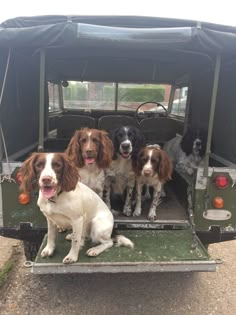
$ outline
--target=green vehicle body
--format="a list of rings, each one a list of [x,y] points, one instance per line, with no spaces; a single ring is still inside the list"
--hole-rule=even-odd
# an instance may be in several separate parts
[[[33,273],[98,272],[145,272],[168,271],[214,271],[218,262],[210,257],[207,251],[207,244],[236,239],[236,136],[235,112],[236,91],[234,84],[236,77],[236,28],[192,21],[141,17],[51,16],[29,18],[18,18],[6,21],[0,25],[0,86],[1,90],[0,115],[1,130],[0,139],[0,235],[24,240],[26,259],[31,260]],[[64,234],[60,234],[57,241],[57,250],[52,258],[41,259],[40,252],[46,238],[46,220],[37,206],[37,191],[31,194],[30,203],[23,205],[19,203],[19,184],[16,179],[17,173],[25,158],[33,151],[64,151],[69,139],[56,137],[52,134],[58,128],[60,117],[78,116],[82,119],[89,116],[96,120],[98,129],[101,117],[108,116],[107,131],[116,126],[118,115],[143,120],[133,109],[128,110],[120,109],[118,104],[119,98],[118,85],[127,83],[144,84],[168,84],[172,87],[167,106],[167,118],[154,112],[143,113],[149,118],[157,118],[156,122],[142,130],[150,143],[163,143],[178,133],[182,134],[188,125],[206,129],[208,134],[205,162],[199,167],[192,177],[175,170],[169,187],[174,193],[175,203],[167,202],[157,211],[160,215],[155,222],[149,222],[144,214],[139,218],[115,216],[115,228],[135,241],[135,250],[114,247],[96,258],[88,258],[85,254],[89,241],[83,248],[78,262],[67,267],[60,262],[68,249],[69,243],[64,240]],[[82,107],[69,109],[63,106],[63,84],[70,80],[84,82],[112,82],[114,89],[113,108],[98,107],[91,110]],[[59,109],[55,111],[50,111],[48,81],[58,86]],[[177,89],[188,87],[184,113],[180,104],[180,115],[176,112],[174,95]],[[229,180],[225,188],[217,188],[216,179],[221,174]],[[212,201],[217,197],[221,197],[224,203],[221,208],[215,208]],[[145,102],[160,102],[155,99],[146,99]],[[64,129],[72,127],[72,121]]]

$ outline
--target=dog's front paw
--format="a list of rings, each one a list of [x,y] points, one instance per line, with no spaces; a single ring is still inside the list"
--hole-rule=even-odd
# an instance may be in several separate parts
[[[123,211],[123,213],[127,216],[131,216],[132,212],[131,207],[130,206],[126,206]]]
[[[70,254],[69,254],[63,259],[63,263],[65,264],[69,264],[77,261],[78,259],[78,257],[74,255]]]
[[[191,176],[193,175],[194,171],[194,169],[192,168],[187,168],[187,174]]]
[[[133,212],[133,216],[140,216],[141,214],[141,208],[135,208],[135,211]]]
[[[157,217],[156,212],[155,210],[150,210],[148,215],[148,219],[151,221],[155,221]]]
[[[41,257],[44,257],[42,258],[52,256],[54,252],[55,247],[51,247],[47,245],[42,251],[41,253]]]
[[[94,257],[99,255],[100,253],[100,251],[95,247],[91,247],[93,248],[88,249],[86,253],[87,256]]]

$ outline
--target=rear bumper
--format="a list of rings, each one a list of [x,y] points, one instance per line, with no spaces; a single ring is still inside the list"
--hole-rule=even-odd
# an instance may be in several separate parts
[[[236,231],[222,231],[220,227],[218,226],[212,226],[210,230],[206,231],[198,231],[196,232],[198,237],[204,245],[205,244],[210,244],[222,242],[226,241],[235,240],[236,238]]]
[[[212,272],[216,271],[217,261],[211,260],[213,261],[199,261],[195,262],[183,261],[167,262],[165,261],[161,262],[149,263],[145,262],[131,263],[130,262],[124,263],[108,263],[104,264],[98,263],[99,264],[93,263],[75,263],[70,265],[66,265],[62,263],[54,264],[46,264],[34,262],[31,269],[32,273],[37,274],[54,274],[77,273],[131,273],[154,272],[202,272],[200,271],[208,272]]]
[[[4,227],[0,227],[0,235],[6,237],[20,240],[41,243],[44,237],[47,232],[47,228],[32,228],[31,223],[22,223],[16,228]]]

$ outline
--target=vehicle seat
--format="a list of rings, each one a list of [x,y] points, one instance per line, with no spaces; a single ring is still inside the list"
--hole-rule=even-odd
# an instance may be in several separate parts
[[[65,115],[63,116],[59,116],[57,120],[57,138],[70,138],[74,135],[75,130],[87,127],[90,128],[95,128],[95,119],[92,117],[80,115]]]
[[[108,116],[103,116],[99,118],[98,123],[98,129],[105,130],[109,132],[110,131],[113,129],[123,126],[133,126],[138,127],[138,124],[135,118],[129,116],[121,115],[106,115]]]
[[[178,121],[170,118],[164,117],[150,117],[152,118],[147,118],[143,119],[140,123],[140,129],[144,135],[146,140],[147,145],[148,144],[155,144],[153,143],[163,144],[167,141],[175,137],[176,133],[181,134],[183,133],[183,122]]]

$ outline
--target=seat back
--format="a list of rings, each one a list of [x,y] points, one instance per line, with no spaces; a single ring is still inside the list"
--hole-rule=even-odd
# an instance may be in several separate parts
[[[90,128],[95,128],[95,119],[91,117],[87,116],[79,115],[66,115],[58,117],[57,124],[57,138],[71,138],[76,130],[79,129],[87,127]]]
[[[167,117],[154,117],[152,118],[147,118],[143,119],[140,123],[140,129],[144,135],[146,140],[147,145],[148,144],[155,144],[153,143],[163,144],[167,141],[175,137],[176,133],[181,134],[183,133],[183,122],[178,121]]]
[[[133,126],[138,127],[137,121],[132,117],[123,115],[106,115],[108,116],[103,116],[99,118],[98,123],[98,129],[105,130],[109,132],[110,131],[116,128],[124,126]]]

